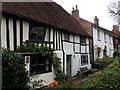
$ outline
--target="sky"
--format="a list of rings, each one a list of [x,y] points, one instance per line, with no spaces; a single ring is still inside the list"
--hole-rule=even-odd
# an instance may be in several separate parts
[[[70,15],[73,7],[75,8],[76,4],[78,6],[79,14],[80,17],[91,22],[94,22],[94,17],[97,16],[99,20],[99,26],[100,26],[111,31],[113,27],[113,25],[117,24],[117,21],[113,18],[114,17],[110,15],[108,8],[111,3],[117,1],[115,0],[52,0],[55,2],[60,5],[61,5]]]

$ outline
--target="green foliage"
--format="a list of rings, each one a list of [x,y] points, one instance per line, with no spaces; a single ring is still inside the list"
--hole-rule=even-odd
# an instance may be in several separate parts
[[[67,80],[63,80],[62,87],[63,88],[72,88],[72,86],[74,78],[70,77],[69,76]]]
[[[106,68],[109,64],[113,62],[113,59],[109,57],[105,56],[103,58],[95,61],[95,63],[99,63],[100,65],[100,69],[102,69]]]
[[[51,61],[52,59],[53,68],[54,66],[54,71],[56,75],[56,78],[54,78],[58,81],[64,80],[68,78],[67,77],[63,72],[61,66],[61,59],[56,55],[57,54],[52,52],[55,51],[51,48],[42,46],[35,45],[37,44],[30,42],[26,41],[28,42],[24,42],[21,47],[20,45],[17,49],[17,52],[24,53],[35,53],[36,55],[36,53],[42,56],[50,59]]]
[[[100,56],[101,48],[99,47],[97,47],[98,53],[98,58]]]
[[[93,88],[97,88],[112,89],[116,89],[114,90],[118,89],[116,90],[120,89],[120,60],[119,62],[118,58],[116,58],[113,63],[109,65],[109,66],[102,71],[98,72],[95,73],[91,75],[90,83],[91,81],[90,87]]]
[[[64,82],[63,81],[68,79],[68,76],[64,74],[64,72],[62,70],[61,64],[61,60],[55,53],[54,55],[53,60],[53,64],[55,75],[56,73],[56,78],[55,79],[60,82]]]
[[[47,82],[41,79],[37,79],[40,77],[36,76],[31,76],[30,79],[29,86],[30,84],[31,88],[42,88],[43,86],[43,84],[41,83],[45,82]]]
[[[5,88],[27,88],[27,83],[29,82],[29,78],[26,70],[25,67],[24,57],[20,56],[22,55],[17,54],[14,52],[9,50],[3,49],[2,50],[2,87]]]
[[[105,46],[103,51],[103,55],[106,56],[107,56],[107,47]]]
[[[120,56],[120,53],[118,52],[114,52],[113,55],[114,58]]]
[[[55,51],[51,48],[42,46],[39,46],[34,43],[27,41],[28,42],[23,42],[22,46],[19,46],[16,51],[20,53],[30,53],[35,54],[33,53],[37,54],[37,53],[41,55],[41,56],[45,56],[46,57],[51,58],[52,55],[53,57],[53,51]]]

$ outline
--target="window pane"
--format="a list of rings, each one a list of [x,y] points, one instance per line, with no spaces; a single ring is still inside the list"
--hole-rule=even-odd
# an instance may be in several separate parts
[[[87,43],[86,42],[86,38],[85,37],[81,37],[80,39],[80,43],[83,44]]]
[[[70,38],[70,35],[66,33],[64,33],[64,40],[68,40],[69,42]]]
[[[45,36],[45,32],[44,27],[42,27],[38,24],[31,24],[30,33],[30,37],[29,35],[30,39],[31,40],[40,41],[44,41]]]

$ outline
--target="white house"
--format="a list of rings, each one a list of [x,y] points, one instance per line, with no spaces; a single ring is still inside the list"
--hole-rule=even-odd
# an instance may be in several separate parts
[[[77,7],[76,5],[76,9],[75,11],[73,7],[72,15],[74,18],[78,20],[81,25],[84,29],[86,31],[91,35],[93,39],[91,39],[90,48],[91,48],[90,51],[91,49],[90,53],[91,59],[91,63],[95,61],[94,60],[101,58],[103,58],[103,52],[105,48],[107,49],[106,52],[107,56],[112,57],[113,57],[114,48],[113,47],[113,38],[114,34],[110,31],[106,29],[99,26],[99,18],[98,20],[97,16],[95,16],[94,23],[88,21],[79,17],[79,9],[78,11]]]
[[[104,54],[104,50],[106,49],[106,51],[105,52],[108,57],[113,57],[114,50],[113,43],[113,38],[114,34],[110,31],[106,29],[99,26],[99,21],[96,15],[94,19],[93,30],[93,35],[94,49],[94,60],[101,58],[103,58]]]
[[[79,22],[75,19],[69,14],[60,6],[54,2],[6,2],[2,3],[2,15],[1,36],[1,46],[5,48],[16,51],[17,46],[20,46],[22,42],[29,41],[31,41],[37,44],[37,45],[41,45],[53,48],[57,54],[61,59],[63,71],[64,71],[66,75],[70,75],[73,76],[77,73],[76,72],[80,70],[80,67],[88,66],[86,67],[91,68],[90,59],[90,47],[91,35],[86,31],[84,29]],[[49,61],[47,60],[41,59],[41,57],[34,55],[26,55],[24,60],[29,59],[29,62],[25,64],[27,64],[26,68],[28,71],[30,76],[35,70],[36,74],[35,75],[39,76],[39,78],[44,80],[46,81],[45,85],[49,84],[53,82],[55,77],[54,70],[54,69],[50,60]]]

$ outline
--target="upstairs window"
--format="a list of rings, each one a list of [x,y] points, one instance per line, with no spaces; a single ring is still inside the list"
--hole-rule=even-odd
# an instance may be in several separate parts
[[[44,41],[45,37],[45,32],[44,27],[39,25],[40,24],[32,24],[30,30],[30,34],[29,39],[32,41]]]
[[[98,37],[98,41],[100,41],[100,30],[98,30],[97,37]]]
[[[104,33],[104,38],[105,44],[107,42],[106,39],[106,33]]]
[[[88,55],[81,55],[81,65],[84,65],[88,64]]]
[[[109,36],[109,42],[111,45],[111,39],[112,39],[110,35]]]
[[[70,41],[70,35],[68,33],[64,33],[64,40]]]
[[[80,43],[82,44],[86,44],[86,38],[84,37],[80,37]]]

